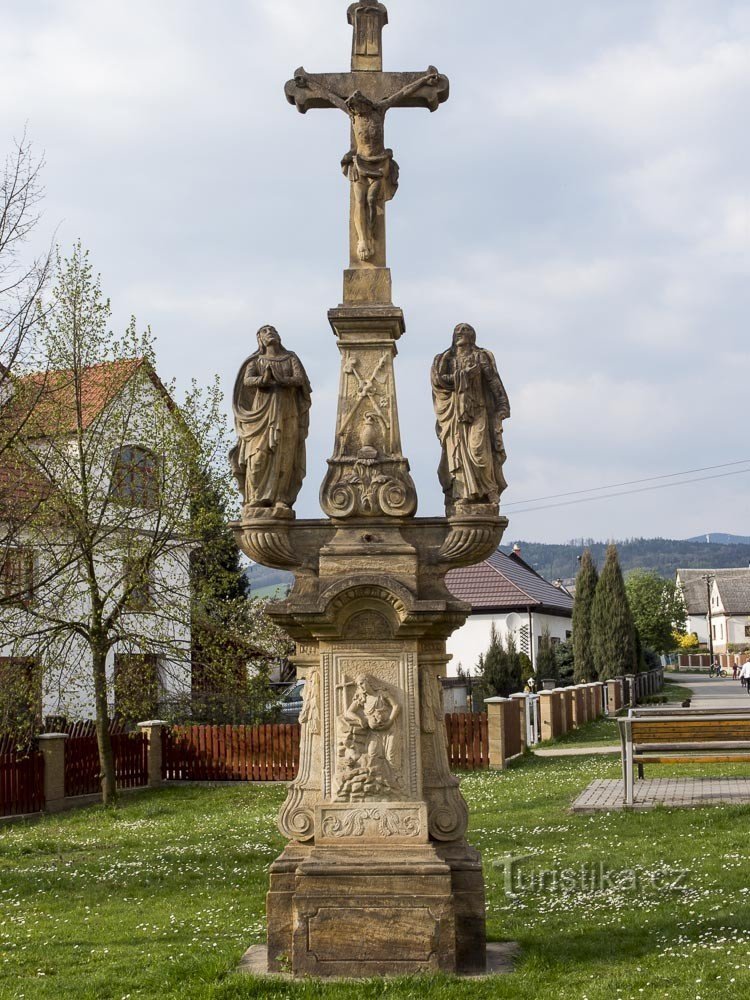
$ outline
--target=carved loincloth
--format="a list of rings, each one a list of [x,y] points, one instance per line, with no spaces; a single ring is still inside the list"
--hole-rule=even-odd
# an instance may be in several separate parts
[[[367,180],[377,181],[382,180],[384,184],[384,201],[392,200],[398,188],[399,178],[399,167],[393,156],[393,149],[386,149],[384,154],[374,157],[368,157],[351,150],[344,156],[341,163],[343,172],[352,183]]]

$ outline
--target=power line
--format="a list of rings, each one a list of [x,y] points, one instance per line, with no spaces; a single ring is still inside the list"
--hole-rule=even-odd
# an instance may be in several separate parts
[[[736,466],[750,463],[750,459],[742,460],[668,474],[645,478],[575,491],[545,496],[538,498],[511,502],[505,505],[505,508],[518,506],[524,504],[541,502],[547,500],[565,498],[609,489],[613,489],[671,478]]]
[[[576,500],[511,511],[513,515],[575,505],[588,502],[607,499],[687,485],[693,483],[723,478],[750,473],[750,468],[742,470],[695,478],[672,483],[667,483],[614,493],[590,497],[582,497]]]

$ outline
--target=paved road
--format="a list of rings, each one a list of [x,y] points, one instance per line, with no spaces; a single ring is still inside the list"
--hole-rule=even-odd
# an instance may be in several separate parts
[[[709,678],[707,674],[670,673],[665,675],[668,680],[690,688],[693,692],[691,707],[700,708],[750,708],[750,698],[738,680],[734,681],[731,676],[724,678]]]

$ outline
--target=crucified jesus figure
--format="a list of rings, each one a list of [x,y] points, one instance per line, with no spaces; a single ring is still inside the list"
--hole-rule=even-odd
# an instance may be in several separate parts
[[[353,220],[357,236],[357,254],[361,262],[368,262],[373,258],[375,245],[375,224],[379,205],[393,198],[398,187],[399,169],[393,155],[393,150],[385,147],[385,117],[388,110],[400,104],[425,86],[438,87],[440,80],[437,68],[430,66],[427,73],[403,87],[389,97],[374,101],[358,90],[345,98],[321,86],[301,71],[295,77],[296,84],[322,98],[349,115],[352,127],[352,147],[342,160],[342,170],[351,183],[354,196]]]

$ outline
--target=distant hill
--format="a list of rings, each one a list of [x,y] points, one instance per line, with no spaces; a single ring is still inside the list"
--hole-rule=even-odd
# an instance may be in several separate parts
[[[719,544],[723,545],[740,544],[750,544],[750,536],[742,536],[723,533],[707,533],[706,535],[696,536],[687,540],[690,541]]]
[[[746,567],[750,565],[750,542],[707,543],[703,540],[675,540],[654,538],[650,539],[630,539],[617,542],[620,562],[624,572],[638,568],[655,571],[665,577],[672,577],[677,568],[721,568]],[[574,579],[578,569],[577,558],[585,548],[589,548],[595,561],[600,568],[603,564],[607,543],[578,539],[566,544],[545,544],[522,540],[501,546],[501,551],[510,552],[514,544],[520,545],[522,558],[549,581]]]
[[[630,539],[617,542],[620,560],[623,571],[639,568],[655,571],[665,577],[673,577],[677,568],[721,568],[746,567],[750,565],[750,536],[744,537],[717,533],[710,536],[712,541],[707,543],[704,536],[686,540],[656,539]],[[574,580],[578,570],[577,558],[586,547],[590,548],[595,561],[600,568],[603,563],[608,543],[576,538],[567,544],[547,544],[521,540],[501,546],[501,551],[509,553],[515,544],[520,545],[522,558],[547,580]],[[251,564],[246,571],[250,583],[252,596],[264,598],[284,595],[295,579],[291,573]]]
[[[268,598],[278,596],[284,596],[295,580],[293,575],[286,571],[267,568],[256,564],[251,564],[244,572],[250,583],[251,597]]]

